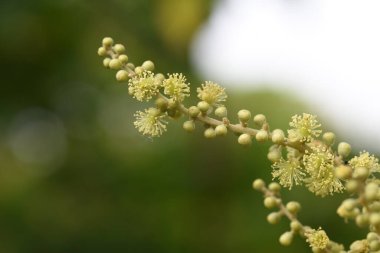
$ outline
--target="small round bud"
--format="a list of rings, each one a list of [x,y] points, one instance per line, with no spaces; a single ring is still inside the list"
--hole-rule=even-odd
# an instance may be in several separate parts
[[[259,130],[255,136],[256,140],[259,142],[263,142],[267,140],[268,140],[268,132],[264,130]]]
[[[369,243],[369,247],[371,251],[376,251],[380,250],[380,242],[376,240],[377,241],[372,241]]]
[[[215,113],[216,116],[222,118],[227,116],[227,111],[226,107],[222,106],[221,106],[217,108],[216,108],[214,113]]]
[[[116,53],[121,54],[125,52],[125,48],[124,45],[120,44],[115,44],[113,48]]]
[[[327,132],[325,133],[324,133],[322,137],[324,142],[328,145],[333,145],[335,141],[335,134],[331,132]]]
[[[238,143],[244,146],[248,146],[252,144],[252,139],[250,135],[248,134],[244,134],[246,133],[242,134],[238,137]]]
[[[154,77],[155,79],[155,83],[159,86],[161,86],[163,82],[165,79],[164,75],[160,73],[156,74]]]
[[[173,99],[169,99],[168,102],[168,108],[171,109],[176,109],[178,107],[178,103],[176,103]]]
[[[167,100],[161,97],[160,97],[155,100],[155,104],[157,107],[158,108],[163,112],[166,111],[167,107],[168,107],[168,103]]]
[[[105,58],[103,61],[103,66],[107,68],[109,68],[109,64],[111,60],[110,58]]]
[[[172,109],[168,109],[167,112],[168,116],[169,116],[174,119],[178,119],[179,118],[182,116],[182,112],[176,108]]]
[[[355,170],[353,172],[353,178],[361,180],[365,180],[369,175],[369,171],[368,168],[364,167],[357,167],[359,168],[355,168]]]
[[[148,60],[146,61],[142,64],[142,66],[143,68],[148,71],[153,71],[155,67],[153,62],[149,60]]]
[[[279,149],[274,149],[270,151],[269,151],[267,155],[268,160],[269,160],[274,163],[275,162],[279,161],[282,155]]]
[[[277,183],[275,182],[273,182],[269,184],[268,189],[271,191],[275,192],[279,192],[281,190],[281,186]]]
[[[136,69],[135,68],[135,65],[132,63],[127,63],[127,67],[131,69],[132,70]]]
[[[214,138],[216,137],[216,133],[214,129],[211,127],[209,128],[207,128],[204,132],[204,136],[207,138]]]
[[[379,240],[379,236],[374,232],[369,232],[366,237],[369,242],[372,241]]]
[[[113,39],[109,37],[105,37],[102,41],[103,46],[105,47],[109,47],[113,45]]]
[[[190,108],[189,106],[188,112],[190,117],[194,118],[198,117],[198,116],[200,113],[200,111],[198,107],[196,106],[191,106]]]
[[[292,243],[293,237],[293,233],[290,231],[288,231],[284,233],[280,236],[279,240],[280,244],[282,244],[284,246],[288,246]]]
[[[281,214],[280,214],[277,212],[274,212],[270,213],[267,217],[267,219],[268,223],[273,224],[277,224],[281,219]]]
[[[360,186],[359,182],[356,180],[349,180],[348,182],[347,180],[345,187],[346,185],[346,191],[350,193],[353,193],[358,191]]]
[[[380,212],[380,202],[378,201],[374,201],[376,202],[371,203],[369,207],[369,209],[373,212]]]
[[[243,110],[238,111],[238,117],[240,121],[244,123],[249,121],[251,117],[251,112],[248,110],[243,109]]]
[[[216,126],[215,130],[216,134],[216,135],[220,136],[224,136],[226,135],[228,131],[226,126],[223,124]]]
[[[98,50],[98,55],[100,56],[104,56],[102,57],[107,56],[107,51],[104,47],[100,47]]]
[[[129,76],[128,77],[128,72],[124,70],[120,70],[116,73],[116,77],[117,81],[121,82],[126,81],[128,80]]]
[[[350,154],[351,150],[351,145],[345,142],[342,142],[338,144],[338,154],[342,156],[342,157],[346,157]]]
[[[380,214],[378,213],[374,213],[370,214],[369,220],[371,225],[376,226],[380,225]]]
[[[299,203],[295,201],[291,201],[286,204],[286,208],[290,213],[295,214],[299,211],[301,207]]]
[[[278,203],[276,198],[272,196],[268,197],[267,196],[264,200],[264,206],[269,209],[277,207]]]
[[[344,165],[339,165],[339,166],[335,168],[335,176],[340,179],[342,180],[350,178],[352,173],[352,168],[350,166]]]
[[[379,189],[378,185],[376,183],[372,182],[370,183],[368,183],[365,187],[365,193],[364,195],[367,201],[371,201],[376,200],[378,195]]]
[[[135,69],[134,70],[137,75],[139,75],[143,73],[144,72],[144,68],[140,67],[135,67]]]
[[[193,132],[195,129],[195,125],[194,121],[190,120],[191,121],[186,121],[183,123],[183,127],[185,131],[189,132]]]
[[[275,129],[272,133],[272,142],[276,144],[280,144],[284,142],[285,138],[285,136],[284,132],[280,129]]]
[[[258,115],[255,115],[253,119],[254,123],[258,125],[258,126],[262,126],[266,121],[266,119],[265,115],[261,114],[256,114]]]
[[[299,221],[295,220],[290,223],[290,227],[292,231],[297,232],[301,230],[302,229],[302,225]]]
[[[360,215],[356,216],[355,221],[358,227],[359,227],[363,228],[368,226],[369,224],[369,215],[367,214],[358,214]]]
[[[343,201],[341,205],[344,209],[348,211],[352,211],[357,205],[358,204],[357,200],[350,198],[351,199],[347,199]]]
[[[129,58],[128,57],[127,55],[123,54],[122,54],[117,58],[123,63],[127,63]]]
[[[356,240],[358,241],[354,241],[350,246],[350,251],[348,251],[354,253],[359,252],[357,253],[364,252],[368,252],[367,244],[365,240]]]
[[[265,186],[265,182],[261,179],[257,179],[253,181],[252,185],[253,189],[258,190],[262,190]]]
[[[208,109],[209,111],[210,106],[207,102],[203,101],[200,101],[197,105],[197,106],[202,113],[207,113]]]
[[[119,61],[121,60],[116,59],[112,59],[109,63],[109,67],[112,69],[120,69],[122,65],[123,64]]]

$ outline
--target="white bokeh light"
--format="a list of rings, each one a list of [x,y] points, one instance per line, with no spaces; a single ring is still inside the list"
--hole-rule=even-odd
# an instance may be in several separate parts
[[[352,141],[355,147],[361,149],[365,148],[379,152],[380,148],[376,143],[380,141],[380,86],[380,36],[378,29],[380,22],[380,1],[372,0],[312,0],[308,1],[290,0],[226,0],[218,2],[209,20],[200,31],[193,44],[192,57],[195,66],[205,78],[221,82],[224,85],[241,83],[243,88],[262,88],[263,82],[272,89],[289,90],[317,107],[319,112],[335,126],[348,141]]]

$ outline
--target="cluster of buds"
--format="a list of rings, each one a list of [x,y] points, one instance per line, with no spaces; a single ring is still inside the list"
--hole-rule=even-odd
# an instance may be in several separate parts
[[[281,186],[290,189],[297,185],[302,185],[316,195],[322,197],[346,191],[352,195],[349,199],[346,199],[338,209],[337,213],[346,220],[353,219],[359,227],[367,227],[370,232],[366,239],[356,241],[350,245],[349,253],[380,252],[380,191],[379,186],[380,182],[374,174],[380,172],[380,166],[377,158],[367,152],[363,152],[358,156],[348,159],[351,152],[351,145],[345,142],[341,142],[335,147],[335,134],[331,132],[323,133],[315,115],[305,113],[292,116],[287,132],[280,129],[270,130],[270,126],[265,115],[261,114],[252,115],[251,111],[244,109],[238,111],[233,118],[229,117],[227,108],[224,104],[227,98],[226,90],[216,83],[207,80],[196,89],[199,101],[195,104],[188,106],[184,104],[186,98],[190,96],[190,85],[183,74],[177,73],[164,75],[160,73],[154,73],[155,67],[154,63],[148,60],[137,66],[130,62],[122,44],[115,44],[112,38],[103,38],[102,45],[98,50],[98,54],[104,58],[103,63],[105,67],[116,71],[116,81],[128,83],[128,93],[139,102],[148,102],[154,99],[154,105],[141,111],[135,113],[136,120],[134,124],[140,133],[149,137],[160,137],[167,129],[168,120],[184,117],[183,129],[188,132],[193,132],[196,127],[196,121],[204,127],[204,136],[208,139],[226,135],[231,132],[237,135],[237,142],[244,146],[250,146],[253,141],[271,143],[267,156],[272,163],[272,176],[278,183],[273,182],[266,187],[265,183],[260,179],[253,182],[253,187],[264,193],[264,205],[268,208],[277,208],[278,211],[270,213],[267,218],[268,222],[272,224],[278,223],[282,217],[286,216],[290,221],[290,230],[281,235],[279,240],[281,244],[288,245],[292,242],[294,235],[298,234],[304,237],[314,252],[344,252],[343,246],[330,240],[323,229],[313,229],[300,223],[296,217],[301,207],[299,203],[293,201],[283,204],[280,195]],[[233,123],[234,118],[238,119]]]

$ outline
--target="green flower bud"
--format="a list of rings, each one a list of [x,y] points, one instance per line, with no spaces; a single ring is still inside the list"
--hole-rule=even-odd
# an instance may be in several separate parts
[[[195,129],[195,125],[194,121],[190,120],[191,121],[185,121],[183,124],[184,131],[185,130],[188,132],[193,132]]]
[[[175,108],[173,109],[168,109],[167,112],[168,116],[169,116],[174,119],[177,119],[181,117],[182,116],[182,112],[179,110]]]
[[[276,198],[272,196],[268,197],[267,196],[264,200],[264,206],[269,209],[274,208],[278,206],[278,202]]]
[[[238,117],[241,122],[245,123],[249,121],[251,117],[251,112],[248,110],[243,109],[243,110],[238,111]]]
[[[285,138],[285,136],[284,132],[280,129],[275,129],[272,133],[272,142],[276,144],[280,144],[284,142]]]
[[[357,167],[359,168],[355,168],[355,170],[353,172],[353,178],[361,180],[365,180],[369,175],[369,171],[368,168],[364,167]]]
[[[153,62],[149,60],[148,60],[146,61],[142,64],[142,66],[143,68],[148,71],[153,71],[155,67]]]
[[[358,214],[360,215],[356,216],[355,221],[358,227],[359,227],[363,228],[368,226],[369,224],[369,215],[367,214]]]
[[[293,233],[290,231],[288,231],[284,233],[280,236],[279,240],[280,244],[282,244],[284,246],[288,246],[292,243],[293,237]]]
[[[127,63],[127,67],[131,69],[132,70],[136,69],[135,68],[134,64],[132,63]]]
[[[365,186],[365,193],[364,195],[367,201],[371,201],[376,200],[378,196],[379,188],[377,184],[373,182],[369,183]]]
[[[351,145],[345,142],[341,142],[340,144],[339,142],[338,149],[338,154],[342,156],[342,157],[346,157],[350,154],[351,150]]]
[[[120,44],[115,44],[113,48],[114,50],[117,54],[121,54],[125,52],[125,48],[124,45]]]
[[[161,97],[160,97],[155,100],[155,104],[157,107],[158,108],[163,112],[167,110],[168,104],[167,100]]]
[[[109,63],[109,67],[112,69],[120,69],[122,65],[123,64],[119,61],[121,60],[116,59],[112,59]]]
[[[191,106],[190,108],[189,106],[188,112],[190,117],[194,118],[198,117],[198,116],[200,113],[200,111],[198,107],[196,106]]]
[[[154,76],[155,80],[155,83],[159,85],[157,86],[161,86],[162,85],[164,80],[165,80],[165,76],[163,74],[159,73],[158,73]]]
[[[376,201],[374,202],[373,202],[369,205],[369,209],[373,212],[380,212],[380,202]]]
[[[102,43],[104,47],[108,47],[112,46],[114,42],[112,38],[108,37],[104,37],[106,38],[103,38]]]
[[[352,168],[350,166],[344,165],[339,165],[339,166],[335,168],[335,176],[340,179],[343,180],[350,178],[352,173]]]
[[[335,134],[331,132],[327,132],[325,133],[324,133],[322,137],[324,142],[328,145],[333,145],[335,141]]]
[[[374,213],[370,214],[369,220],[371,225],[376,226],[380,225],[380,214],[378,213]]]
[[[286,204],[286,208],[290,213],[295,214],[300,211],[301,206],[298,202],[294,201],[291,201]]]
[[[253,181],[252,185],[253,189],[258,190],[260,191],[261,189],[262,191],[265,186],[265,182],[261,179],[257,179]]]
[[[103,66],[107,68],[109,68],[109,64],[111,60],[110,58],[105,58],[103,61]]]
[[[98,54],[99,56],[103,56],[103,57],[107,56],[107,51],[104,47],[100,47],[98,50]]]
[[[261,126],[266,122],[266,118],[265,115],[261,114],[256,114],[258,115],[255,115],[253,120],[255,124],[259,125],[257,126]]]
[[[127,63],[128,61],[128,56],[124,54],[122,54],[117,58],[123,63]]]
[[[374,232],[370,232],[366,235],[368,236],[366,237],[369,242],[372,241],[379,240],[379,236]]]
[[[238,137],[238,143],[244,146],[248,146],[252,144],[252,139],[250,135],[248,134],[244,134],[246,133],[242,134]]]
[[[350,193],[354,193],[358,191],[360,186],[359,182],[356,180],[349,180],[348,182],[347,180],[345,187],[346,185],[346,191]]]
[[[269,151],[267,155],[268,160],[269,160],[274,163],[275,162],[279,161],[282,155],[279,149],[274,149],[270,151]]]
[[[267,140],[268,140],[268,132],[264,130],[259,130],[255,136],[256,140],[259,142],[263,142]]]
[[[380,250],[380,242],[378,241],[372,241],[369,243],[369,247],[371,251],[376,251]]]
[[[206,114],[210,107],[210,106],[207,102],[203,101],[200,101],[197,105],[197,106],[202,113]]]
[[[281,190],[281,186],[277,183],[275,182],[273,182],[269,184],[268,189],[273,192],[279,192]]]
[[[134,70],[137,75],[139,75],[143,73],[144,72],[144,68],[140,67],[135,67],[135,69]]]
[[[348,211],[351,211],[356,207],[358,203],[356,199],[349,198],[349,199],[344,200],[341,205],[342,207]]]
[[[295,221],[291,221],[290,226],[291,230],[294,232],[299,232],[302,228],[302,224],[297,220],[293,220]]]
[[[216,133],[214,129],[211,127],[209,128],[207,128],[204,132],[204,136],[207,138],[214,138],[216,137]]]
[[[361,253],[368,252],[367,248],[367,244],[365,240],[356,240],[358,241],[354,241],[350,246],[350,251],[348,252],[355,253]]]
[[[117,81],[121,82],[126,81],[129,79],[128,72],[124,70],[120,70],[116,73],[116,77]]]
[[[267,221],[271,224],[275,224],[279,223],[279,222],[281,219],[281,214],[280,214],[277,212],[274,212],[270,213],[267,217]]]
[[[216,134],[216,135],[220,136],[224,136],[226,135],[228,131],[226,126],[223,124],[216,126],[215,130]]]
[[[222,118],[227,116],[227,111],[226,107],[222,106],[221,106],[217,108],[214,113],[215,113],[216,116]]]

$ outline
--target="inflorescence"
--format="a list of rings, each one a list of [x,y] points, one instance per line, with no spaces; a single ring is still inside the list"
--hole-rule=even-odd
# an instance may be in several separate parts
[[[244,146],[250,146],[254,140],[258,142],[271,142],[267,157],[272,163],[272,178],[280,183],[271,182],[267,187],[263,180],[258,179],[253,182],[253,188],[264,193],[264,206],[268,208],[277,208],[278,211],[270,213],[267,218],[268,222],[272,224],[277,224],[284,215],[290,222],[290,230],[280,235],[279,242],[283,245],[288,246],[297,234],[304,238],[314,252],[346,252],[355,253],[380,252],[380,183],[375,174],[380,172],[380,167],[378,159],[367,152],[362,152],[358,155],[348,160],[351,150],[350,144],[341,141],[334,150],[335,134],[331,132],[322,133],[321,126],[315,115],[305,113],[293,116],[286,133],[280,129],[275,129],[271,131],[265,115],[261,114],[252,115],[249,110],[243,109],[237,112],[238,123],[232,124],[227,114],[227,109],[223,104],[227,98],[226,90],[215,82],[207,81],[197,88],[198,104],[186,107],[183,103],[190,94],[190,85],[183,74],[179,73],[164,75],[160,73],[154,73],[155,66],[153,62],[148,60],[137,66],[130,62],[122,44],[115,44],[112,38],[103,38],[102,45],[98,50],[98,54],[104,58],[103,65],[107,68],[116,70],[116,79],[120,82],[128,82],[128,93],[139,102],[155,101],[154,106],[135,113],[136,120],[134,124],[138,131],[148,137],[160,137],[167,129],[168,119],[177,119],[184,115],[187,119],[183,124],[184,130],[191,132],[195,130],[197,120],[205,126],[204,137],[209,138],[224,136],[229,132],[237,134],[237,142]],[[350,194],[350,198],[344,200],[337,210],[337,214],[346,220],[355,220],[357,226],[367,228],[369,232],[366,238],[351,243],[349,251],[345,251],[343,245],[333,242],[322,228],[315,229],[302,225],[296,216],[302,206],[293,200],[284,205],[280,195],[281,186],[290,190],[295,186],[303,186],[319,197],[323,197],[345,191]],[[256,128],[249,127],[251,121]]]

